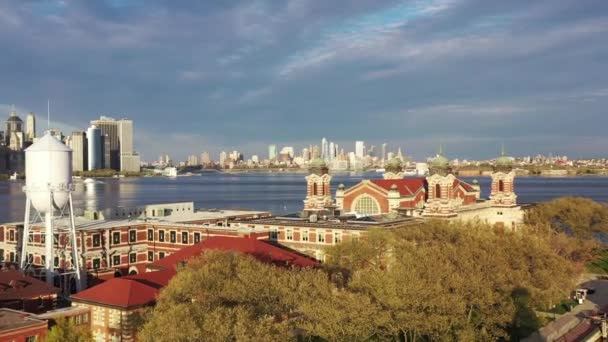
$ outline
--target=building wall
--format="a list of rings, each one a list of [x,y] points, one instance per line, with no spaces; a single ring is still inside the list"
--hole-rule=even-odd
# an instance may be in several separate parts
[[[71,138],[69,146],[73,151],[72,156],[72,167],[73,171],[84,171],[88,168],[87,161],[88,149],[86,137],[84,132],[73,132]]]
[[[92,336],[94,341],[136,341],[136,328],[134,324],[137,315],[144,310],[142,308],[130,310],[109,307],[87,303],[81,303],[74,300],[73,306],[88,308],[91,313],[91,328]]]
[[[48,331],[47,324],[48,323],[44,322],[35,326],[25,327],[20,329],[14,330],[8,332],[4,332],[0,331],[0,341],[17,342],[26,342],[29,338],[36,337],[35,341],[43,341],[46,339]]]

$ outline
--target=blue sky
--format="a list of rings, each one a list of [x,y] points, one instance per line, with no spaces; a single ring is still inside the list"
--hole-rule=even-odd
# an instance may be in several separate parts
[[[433,154],[441,141],[450,157],[487,159],[497,154],[502,142],[513,155],[564,153],[574,157],[606,157],[608,148],[608,0],[535,1],[441,0],[415,1],[353,0],[312,1],[296,0],[273,1],[49,0],[5,0],[0,2],[0,113],[7,115],[11,103],[21,111],[33,111],[45,117],[47,97],[51,99],[54,124],[68,130],[85,128],[90,120],[102,114],[135,120],[136,147],[148,161],[164,151],[179,160],[190,154],[234,149],[266,156],[267,144],[306,146],[326,137],[353,151],[355,139],[378,145],[387,141],[390,151],[401,145],[405,152],[419,158]]]

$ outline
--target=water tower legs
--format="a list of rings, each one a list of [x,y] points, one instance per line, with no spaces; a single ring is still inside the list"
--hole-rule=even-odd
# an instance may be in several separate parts
[[[68,198],[70,215],[70,232],[72,255],[72,266],[74,270],[75,274],[76,287],[77,293],[83,289],[82,279],[82,275],[80,269],[80,255],[77,242],[75,221],[74,214],[73,205],[72,192],[69,192]],[[81,242],[84,244],[84,241]]]
[[[29,241],[30,217],[31,200],[28,195],[26,198],[26,202],[24,223],[24,227],[23,232],[21,237],[22,241],[21,246],[20,267],[21,270],[24,271],[27,264],[27,245]]]
[[[54,247],[53,220],[53,193],[51,190],[49,198],[49,206],[50,210],[45,213],[45,259],[45,268],[46,282],[53,286],[54,282],[54,256],[53,252]],[[59,244],[59,241],[56,242]]]

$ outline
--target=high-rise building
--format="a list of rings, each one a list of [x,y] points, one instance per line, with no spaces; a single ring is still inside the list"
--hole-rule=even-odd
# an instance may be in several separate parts
[[[304,148],[302,151],[302,157],[305,162],[310,160],[311,158],[310,154],[310,150],[308,148]]]
[[[97,120],[92,120],[90,123],[101,129],[101,134],[104,140],[104,147],[108,147],[108,149],[104,151],[104,155],[108,155],[110,158],[104,158],[104,163],[103,167],[107,169],[113,169],[119,172],[120,168],[120,144],[118,132],[118,124],[116,120],[112,118],[104,116],[102,116]]]
[[[4,137],[5,141],[4,142],[11,150],[15,151],[19,151],[23,150],[25,137],[23,133],[23,121],[18,117],[13,105],[13,108],[8,119],[7,119],[5,128]]]
[[[269,145],[268,149],[268,153],[269,157],[268,157],[271,162],[276,160],[277,156],[276,149],[276,145],[272,144],[273,145]]]
[[[27,115],[26,120],[26,141],[31,142],[33,142],[34,138],[36,138],[36,120],[35,115],[32,111]]]
[[[332,162],[335,156],[335,147],[334,142],[330,142],[329,145],[329,154],[327,159]]]
[[[282,148],[280,152],[281,155],[287,155],[291,158],[293,158],[295,154],[294,149],[294,148],[290,146],[286,146]]]
[[[211,162],[210,154],[206,151],[202,153],[200,159],[200,163],[203,165],[210,164]]]
[[[188,155],[187,164],[189,166],[195,166],[199,165],[199,163],[198,159],[196,155],[190,155],[189,157]]]
[[[219,163],[221,167],[224,167],[226,163],[228,156],[226,152],[225,151],[221,151],[219,155]]]
[[[87,149],[88,153],[87,166],[88,171],[91,171],[103,168],[103,162],[104,150],[103,141],[100,129],[94,125],[91,125],[87,130]]]
[[[356,141],[355,146],[355,156],[358,158],[363,158],[365,154],[365,146],[363,141]]]
[[[133,121],[126,119],[117,120],[118,130],[118,135],[120,154],[120,171],[131,172],[140,172],[140,156],[134,152],[133,143]]]
[[[321,145],[320,158],[326,160],[330,157],[328,157],[329,151],[329,147],[327,139],[324,137],[323,139],[322,137]]]
[[[386,152],[387,144],[385,143],[382,144],[382,147],[381,154],[382,152],[381,159],[383,161],[387,160],[386,157]]]
[[[88,166],[88,159],[87,161],[88,151],[87,140],[85,132],[73,132],[69,140],[68,146],[72,149],[72,167],[73,171],[85,171]]]

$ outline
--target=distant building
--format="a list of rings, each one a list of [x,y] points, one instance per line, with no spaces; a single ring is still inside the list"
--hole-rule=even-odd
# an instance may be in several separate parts
[[[221,167],[225,167],[227,160],[228,156],[226,152],[225,151],[221,151],[219,155],[219,163]]]
[[[26,141],[31,142],[36,138],[36,118],[34,113],[31,112],[27,115],[26,120]]]
[[[362,158],[365,156],[365,146],[363,141],[356,141],[355,144],[355,155],[356,157],[361,159]]]
[[[189,166],[195,166],[199,165],[198,157],[195,155],[190,155],[189,157],[188,155],[187,164]]]
[[[104,141],[104,145],[109,148],[103,152],[108,153],[109,157],[107,161],[104,157],[104,163],[103,168],[119,171],[120,169],[120,144],[118,130],[118,124],[116,120],[112,118],[104,116],[102,116],[97,120],[93,120],[89,123],[99,128]]]
[[[129,172],[140,172],[140,159],[139,155],[135,153],[133,145],[134,138],[133,131],[133,121],[126,119],[117,120],[118,128],[118,136],[120,152],[120,171]]]
[[[86,133],[87,137],[87,170],[92,171],[100,169],[103,167],[103,153],[104,149],[102,137],[100,129],[94,125],[93,125],[88,128]]]
[[[24,149],[25,136],[23,130],[23,121],[19,117],[14,109],[11,112],[9,117],[6,122],[4,135],[5,139],[5,143],[11,150],[16,151],[20,151]]]
[[[210,154],[206,151],[202,153],[200,158],[200,162],[202,165],[206,165],[211,163],[211,161]]]
[[[88,166],[88,147],[86,133],[84,132],[73,132],[71,136],[69,146],[72,150],[72,165],[73,171],[83,171],[87,170]]]
[[[268,150],[268,157],[271,162],[275,161],[277,157],[276,145],[272,144],[274,145],[269,145]]]

